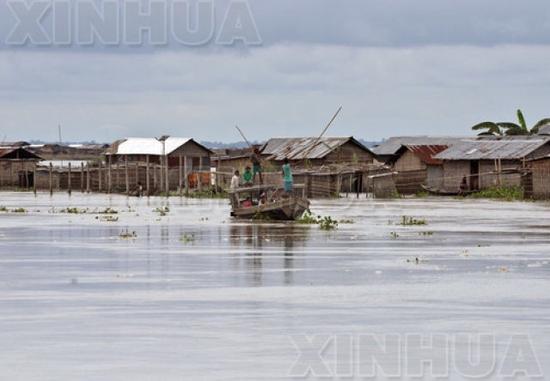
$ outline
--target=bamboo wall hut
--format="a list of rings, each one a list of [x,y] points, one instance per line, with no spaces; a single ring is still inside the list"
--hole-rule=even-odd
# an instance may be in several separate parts
[[[15,146],[13,147],[0,147],[0,187],[34,188],[36,167],[41,158],[25,148],[21,146]]]
[[[352,137],[324,137],[320,139],[312,137],[307,138],[274,138],[269,140],[262,148],[261,153],[264,158],[275,165],[279,165],[287,158],[293,166],[315,168],[328,165],[343,165],[350,164],[355,165],[362,164],[367,165],[373,163],[375,156],[370,149],[366,147],[359,141]]]
[[[118,188],[123,187],[127,193],[141,185],[149,192],[168,191],[197,188],[211,185],[211,161],[212,151],[190,138],[167,137],[164,141],[153,138],[130,138],[114,142],[106,152],[108,173],[114,172],[117,177],[115,182],[111,173],[109,182],[117,184]],[[123,168],[123,183],[119,182],[120,168]]]
[[[473,191],[484,189],[496,186],[522,186],[522,175],[527,168],[527,160],[544,156],[550,153],[550,140],[538,137],[532,138],[525,137],[521,139],[517,138],[512,139],[492,140],[481,139],[465,140],[436,155],[434,159],[443,160],[443,181],[444,189],[448,191],[458,191],[463,178],[467,179],[469,189]]]
[[[396,159],[392,164],[393,170],[397,173],[394,177],[398,194],[414,194],[423,190],[422,185],[437,189],[443,188],[443,161],[434,158],[435,155],[446,150],[449,147],[445,145],[404,145],[395,155]]]

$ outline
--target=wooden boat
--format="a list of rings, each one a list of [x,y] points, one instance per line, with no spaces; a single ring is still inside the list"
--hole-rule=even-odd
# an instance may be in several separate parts
[[[458,190],[456,191],[451,191],[433,188],[425,185],[421,185],[421,186],[424,190],[430,194],[440,196],[451,196],[468,195],[473,193],[473,191],[462,191],[462,192]]]
[[[236,218],[245,219],[295,220],[301,217],[310,206],[310,201],[305,197],[304,186],[300,185],[295,185],[293,191],[290,193],[285,192],[282,188],[274,186],[258,186],[235,189],[229,191],[230,198],[232,209],[231,215]]]

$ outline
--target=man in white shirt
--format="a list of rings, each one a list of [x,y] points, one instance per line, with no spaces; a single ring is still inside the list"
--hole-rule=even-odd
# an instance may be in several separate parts
[[[239,188],[240,182],[240,175],[239,171],[235,171],[234,175],[232,178],[231,182],[230,189],[234,190],[238,188]]]

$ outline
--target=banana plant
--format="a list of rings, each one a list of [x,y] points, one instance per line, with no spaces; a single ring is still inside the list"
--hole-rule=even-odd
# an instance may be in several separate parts
[[[526,135],[536,135],[543,126],[550,124],[550,118],[546,118],[539,121],[531,128],[528,127],[523,114],[521,110],[517,110],[517,117],[518,121],[517,123],[509,122],[501,122],[497,123],[493,122],[482,122],[472,127],[472,130],[477,131],[481,131],[479,135],[511,136]]]

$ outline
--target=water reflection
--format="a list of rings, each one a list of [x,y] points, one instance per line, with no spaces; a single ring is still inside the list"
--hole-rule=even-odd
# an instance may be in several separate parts
[[[293,284],[294,256],[294,249],[305,246],[309,236],[310,228],[289,224],[274,225],[270,224],[231,224],[229,239],[232,248],[237,248],[234,255],[234,268],[246,271],[248,281],[246,285],[258,287],[266,284],[267,271],[283,267],[284,284]],[[272,262],[268,266],[264,263],[268,261]]]

